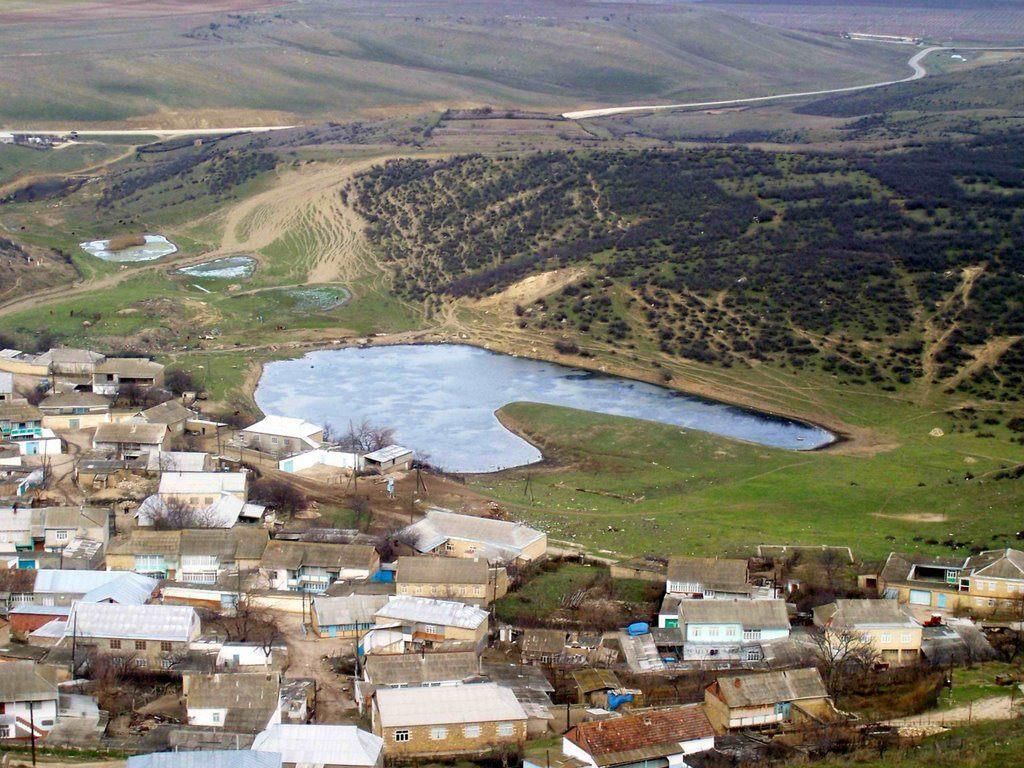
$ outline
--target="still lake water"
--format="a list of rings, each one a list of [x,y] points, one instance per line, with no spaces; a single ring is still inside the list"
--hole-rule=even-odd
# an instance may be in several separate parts
[[[502,427],[493,413],[510,402],[529,401],[655,421],[769,446],[795,450],[809,450],[832,442],[835,436],[819,427],[681,394],[659,386],[539,361],[500,354],[465,345],[404,345],[316,351],[298,359],[267,363],[254,397],[265,414],[301,417],[318,424],[331,423],[341,431],[365,419],[376,425],[394,427],[398,442],[428,456],[431,463],[453,472],[486,472],[533,463],[543,458],[537,448]]]

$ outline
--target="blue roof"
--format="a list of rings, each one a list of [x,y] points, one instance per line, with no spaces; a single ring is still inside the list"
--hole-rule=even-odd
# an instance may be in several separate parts
[[[281,753],[244,750],[213,750],[209,751],[177,752],[164,752],[128,757],[128,768],[281,768],[282,758]]]

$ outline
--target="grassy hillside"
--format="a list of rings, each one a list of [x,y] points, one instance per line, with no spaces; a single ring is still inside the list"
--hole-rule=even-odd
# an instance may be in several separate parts
[[[581,105],[661,98],[710,98],[846,85],[888,77],[906,71],[904,50],[763,27],[717,12],[685,6],[581,5],[565,2],[447,4],[438,2],[341,3],[316,1],[239,14],[178,14],[160,20],[75,17],[56,27],[49,18],[0,25],[0,51],[18,66],[0,68],[0,124],[75,123],[129,123],[181,125],[284,123],[314,117],[347,117],[372,111],[413,111],[465,104],[532,105],[561,111]]]

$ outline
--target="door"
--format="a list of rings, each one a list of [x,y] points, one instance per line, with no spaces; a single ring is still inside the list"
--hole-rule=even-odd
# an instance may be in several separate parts
[[[294,462],[291,460],[286,460],[283,465],[282,468],[284,472],[291,473],[294,471]]]
[[[74,418],[69,419],[69,429],[74,430],[78,430],[80,427],[80,419]]]
[[[947,595],[940,592],[937,596],[937,604],[936,602],[938,608],[947,608]]]
[[[333,625],[328,627],[328,635],[331,639],[337,637],[337,627]]]
[[[34,456],[38,454],[38,443],[34,442],[28,442],[25,444],[26,450],[26,455]]]
[[[910,604],[916,605],[931,606],[931,595],[930,591],[924,590],[910,590],[909,600]]]

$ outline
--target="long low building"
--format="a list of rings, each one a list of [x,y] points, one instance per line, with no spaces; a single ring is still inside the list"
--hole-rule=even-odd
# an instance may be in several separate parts
[[[486,644],[489,614],[480,608],[457,602],[415,597],[396,596],[376,612],[375,617],[377,627],[393,629],[400,634],[399,648],[391,651],[404,652],[408,646],[432,647],[455,643],[463,643],[470,647],[481,648]],[[378,640],[375,633],[363,640],[365,650],[375,647]]]
[[[432,509],[427,511],[425,518],[403,529],[396,537],[400,545],[410,548],[414,553],[485,559],[493,563],[525,563],[545,557],[547,549],[547,536],[542,532],[520,523],[453,513],[445,510]]]

